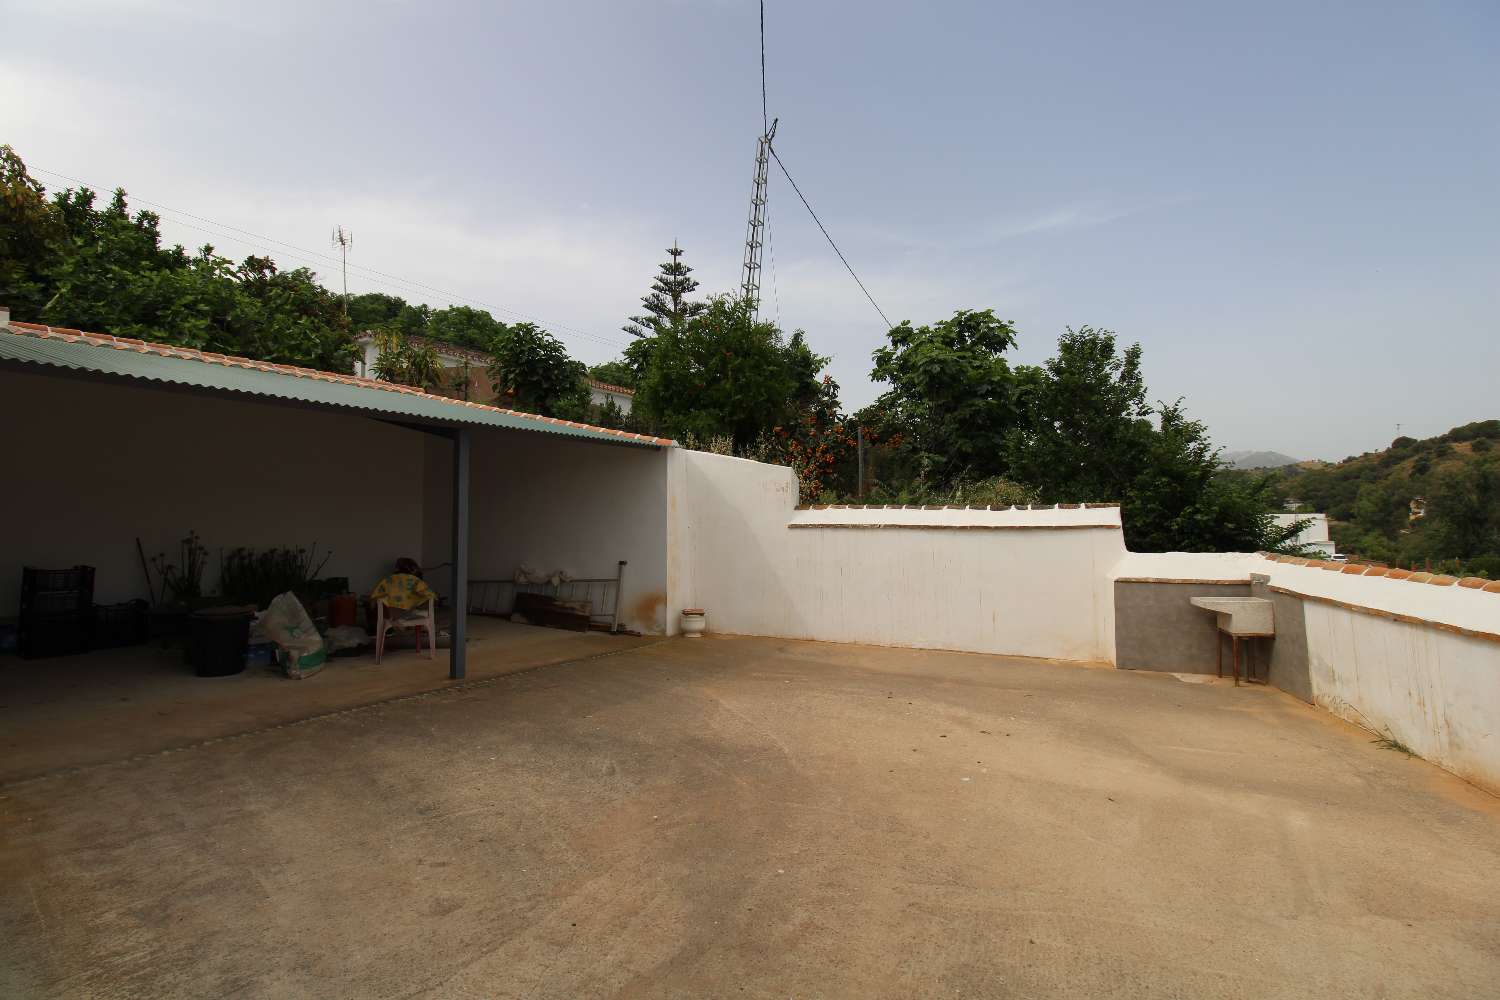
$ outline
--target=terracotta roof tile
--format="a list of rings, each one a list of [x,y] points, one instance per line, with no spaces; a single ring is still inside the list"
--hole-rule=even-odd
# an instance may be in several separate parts
[[[669,439],[541,416],[510,409],[448,398],[411,387],[347,374],[299,367],[139,340],[12,320],[7,328],[10,333],[44,340],[81,341],[98,347],[147,353],[203,363],[237,367],[294,377],[336,382],[357,387],[410,394],[448,405],[473,407],[541,423],[561,424],[621,438],[670,447],[676,443]]]

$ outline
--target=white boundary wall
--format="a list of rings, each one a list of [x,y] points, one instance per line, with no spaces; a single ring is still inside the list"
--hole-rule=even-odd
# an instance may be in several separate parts
[[[1429,761],[1500,792],[1500,594],[1438,578],[1440,585],[1359,574],[1360,567],[1283,561],[1249,554],[1129,553],[1114,570],[1111,577],[1179,582],[1234,579],[1250,583],[1251,573],[1266,576],[1271,593],[1301,600],[1305,634],[1289,639],[1305,643],[1308,679],[1313,703],[1350,722],[1401,741]],[[1293,623],[1277,621],[1279,635]]]
[[[797,483],[790,469],[681,449],[672,449],[671,607],[704,606],[710,631],[1094,661],[1109,659],[1112,652],[1112,592],[1107,570],[1124,555],[1118,508],[1013,510],[848,508],[796,510]]]

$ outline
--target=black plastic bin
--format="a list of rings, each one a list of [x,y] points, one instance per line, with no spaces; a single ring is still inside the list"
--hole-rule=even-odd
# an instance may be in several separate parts
[[[250,624],[254,616],[254,609],[245,607],[219,607],[195,611],[188,618],[188,659],[199,677],[218,677],[236,674],[245,670],[245,657],[248,646]]]

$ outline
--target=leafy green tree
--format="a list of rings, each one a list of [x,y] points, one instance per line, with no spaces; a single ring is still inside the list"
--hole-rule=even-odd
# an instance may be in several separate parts
[[[576,419],[586,414],[589,404],[589,391],[586,380],[587,371],[584,365],[570,357],[565,347],[547,331],[528,321],[504,327],[488,348],[494,360],[488,371],[500,396],[511,396],[510,406],[548,416]]]
[[[629,423],[629,417],[611,397],[601,405],[591,407],[588,422],[598,426],[614,429],[625,429]]]
[[[350,296],[349,305],[349,318],[352,329],[357,332],[376,330],[395,330],[407,336],[421,336],[426,334],[426,329],[432,310],[426,305],[411,305],[399,296],[373,292]]]
[[[684,252],[675,242],[667,251],[669,260],[661,264],[648,294],[641,299],[644,313],[632,317],[622,329],[634,338],[623,354],[624,361],[633,371],[632,385],[641,380],[649,366],[651,355],[657,343],[657,337],[668,330],[680,330],[688,321],[705,313],[709,307],[706,302],[693,300],[688,297],[698,288],[699,282],[691,276],[693,269],[682,260]]]
[[[752,320],[745,302],[726,296],[714,297],[702,311],[679,324],[661,324],[647,369],[638,387],[634,407],[657,427],[674,436],[692,434],[701,439],[728,435],[736,445],[745,446],[777,426],[787,424],[819,397],[820,385],[817,375],[828,360],[813,353],[800,330],[787,339],[773,323]]]
[[[487,311],[466,306],[455,306],[432,312],[427,321],[424,336],[459,346],[482,351],[488,351],[497,337],[504,332],[506,325],[497,320]]]
[[[435,350],[429,346],[417,344],[398,330],[380,330],[376,335],[378,352],[374,367],[374,375],[382,380],[432,391],[440,386],[442,377],[441,362]]]
[[[1044,496],[1092,500],[1117,500],[1139,472],[1155,432],[1141,365],[1141,346],[1136,344],[1118,352],[1113,333],[1085,326],[1077,330],[1069,329],[1059,338],[1057,355],[1046,362],[1040,372],[1028,372],[1021,424],[1006,435],[1006,449],[1012,476],[1041,490]]]
[[[1149,437],[1135,474],[1119,493],[1126,544],[1132,551],[1292,551],[1299,524],[1279,528],[1272,517],[1274,506],[1274,480],[1269,474],[1248,478],[1222,476],[1222,467],[1203,423],[1187,417],[1179,403],[1163,404],[1157,414],[1159,425]]]
[[[1016,345],[1014,326],[995,317],[992,310],[959,310],[952,318],[916,328],[908,321],[888,331],[889,343],[875,351],[871,378],[891,386],[862,416],[898,444],[892,446],[917,475],[944,486],[961,478],[976,479],[1005,474],[1005,433],[1017,423],[1020,384],[1004,355]]]
[[[239,267],[206,246],[194,254],[161,245],[158,216],[149,212],[130,213],[124,191],[117,190],[106,207],[98,208],[92,191],[67,189],[54,197],[52,206],[64,232],[61,251],[50,270],[51,294],[40,317],[48,323],[284,363],[333,370],[351,370],[355,351],[340,301],[305,268],[280,273],[269,258],[249,257]]]
[[[44,187],[30,176],[22,159],[9,145],[0,145],[0,304],[8,305],[17,319],[38,320],[51,293],[50,273],[55,265],[66,232],[59,212],[46,200]]]
[[[1353,508],[1353,519],[1367,535],[1373,534],[1382,537],[1393,545],[1397,540],[1397,536],[1408,526],[1411,496],[1411,488],[1395,478],[1367,482],[1360,487]]]
[[[636,372],[627,362],[617,359],[592,366],[589,370],[589,376],[598,381],[608,384],[632,389],[636,387]]]
[[[1179,402],[1154,408],[1147,403],[1139,344],[1120,351],[1113,333],[1085,326],[1062,335],[1057,354],[1042,367],[1024,374],[1020,424],[1006,435],[1006,450],[1014,479],[1038,490],[1044,502],[1121,502],[1127,544],[1134,551],[1247,551],[1284,547],[1297,529],[1280,529],[1271,517],[1277,485],[1276,475],[1244,476],[1224,471],[1203,424],[1188,417]]]
[[[1468,465],[1443,477],[1430,501],[1426,518],[1428,531],[1434,535],[1441,556],[1469,560],[1483,556],[1500,554],[1500,469],[1491,459]]]

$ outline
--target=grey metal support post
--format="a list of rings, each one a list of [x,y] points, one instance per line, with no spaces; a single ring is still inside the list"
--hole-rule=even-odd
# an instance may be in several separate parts
[[[452,598],[454,617],[451,629],[450,660],[450,679],[464,679],[466,667],[466,643],[468,603],[468,578],[470,523],[469,469],[470,459],[470,430],[460,427],[454,433],[452,556]]]

